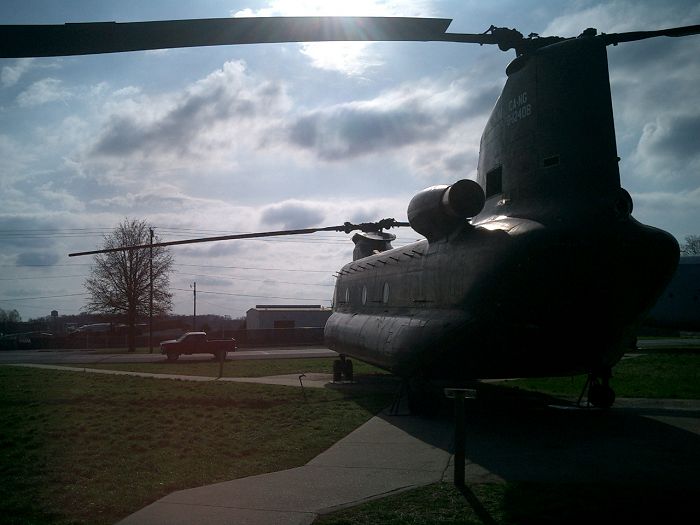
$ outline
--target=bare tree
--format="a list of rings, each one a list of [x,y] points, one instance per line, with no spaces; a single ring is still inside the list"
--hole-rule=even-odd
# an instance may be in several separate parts
[[[685,237],[685,244],[681,245],[681,255],[700,255],[700,235],[689,235]]]
[[[119,314],[128,326],[128,342],[129,352],[135,351],[135,325],[138,320],[148,316],[150,300],[150,265],[151,249],[146,248],[137,250],[127,250],[95,255],[91,275],[83,284],[91,296],[85,310],[95,313]],[[169,275],[172,270],[173,258],[167,247],[153,247],[152,253],[153,295],[153,315],[168,313],[172,307],[172,295],[169,291]],[[150,227],[145,221],[131,220],[127,218],[112,232],[104,236],[103,249],[150,244]],[[154,242],[159,242],[158,238],[154,236]]]
[[[21,321],[21,317],[18,311],[15,309],[8,311],[6,311],[0,308],[0,335],[7,331],[14,331],[15,325]]]

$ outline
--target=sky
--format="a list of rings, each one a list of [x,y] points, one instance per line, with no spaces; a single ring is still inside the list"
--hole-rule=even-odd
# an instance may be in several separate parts
[[[98,249],[105,234],[126,218],[148,221],[162,240],[292,228],[308,228],[392,217],[404,222],[409,199],[424,187],[475,177],[480,135],[505,81],[505,68],[515,54],[489,46],[450,43],[390,42],[374,43],[269,44],[149,51],[62,58],[0,59],[0,309],[17,309],[23,319],[80,312],[87,301],[83,284],[90,271],[91,258],[68,258],[67,253]],[[356,0],[350,3],[317,0],[285,1],[68,0],[64,1],[4,0],[0,5],[2,24],[58,24],[67,22],[132,21],[241,16],[299,16],[312,15],[451,17],[450,32],[481,33],[492,25],[518,28],[523,34],[575,36],[590,26],[607,33],[700,24],[700,4],[694,1],[464,1]],[[700,228],[700,36],[678,39],[660,38],[607,48],[622,184],[633,196],[635,219],[667,230],[681,242]],[[344,233],[320,233],[313,236],[172,247],[175,263],[171,280],[174,314],[193,313],[192,284],[197,283],[197,314],[209,313],[239,317],[256,304],[331,304],[335,271],[352,257],[353,243]],[[395,247],[421,238],[410,229],[401,229]]]

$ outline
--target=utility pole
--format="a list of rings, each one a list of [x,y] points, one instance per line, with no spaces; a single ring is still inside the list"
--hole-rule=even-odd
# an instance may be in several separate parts
[[[153,339],[152,335],[153,331],[153,268],[152,264],[153,258],[153,247],[152,247],[154,236],[154,232],[152,228],[149,228],[150,236],[149,259],[149,274],[150,280],[149,289],[149,353],[153,354]]]
[[[196,331],[196,282],[194,282],[192,287],[193,289],[193,331]]]

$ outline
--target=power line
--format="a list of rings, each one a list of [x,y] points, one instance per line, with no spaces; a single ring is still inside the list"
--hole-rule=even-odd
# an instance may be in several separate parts
[[[203,277],[207,277],[227,279],[249,282],[273,283],[306,286],[322,286],[333,287],[335,284],[307,283],[281,281],[270,279],[254,279],[242,277],[236,277],[225,275],[217,275],[192,273],[176,271],[180,275],[186,275]]]
[[[66,267],[89,266],[94,266],[90,263],[74,263],[72,264],[34,264],[10,265],[6,264],[0,265],[0,267],[14,268],[37,267]]]
[[[24,277],[4,278],[0,278],[0,281],[28,280],[35,280],[39,279],[43,280],[47,279],[70,278],[83,278],[87,276],[83,275],[70,275],[68,276],[46,276]]]
[[[335,269],[320,270],[302,269],[280,268],[252,267],[229,266],[221,265],[203,265],[179,263],[174,263],[174,266],[209,268],[230,269],[258,270],[271,271],[284,271],[299,272],[322,273],[327,273],[331,274],[337,270]],[[7,268],[34,268],[57,267],[74,267],[83,266],[91,267],[94,265],[90,263],[75,263],[73,264],[30,264],[16,265],[2,264],[0,267]]]
[[[302,269],[280,268],[249,267],[231,266],[207,265],[186,264],[182,263],[175,263],[174,266],[196,267],[209,268],[236,269],[252,270],[275,271],[305,272],[316,273],[332,273],[336,271],[335,269],[331,270],[318,270]]]
[[[66,297],[85,296],[90,295],[86,293],[78,293],[76,294],[55,295],[51,296],[29,297],[14,298],[8,299],[0,299],[0,302],[9,302],[25,300],[34,300],[39,299],[58,298]]]
[[[198,290],[198,293],[221,295],[232,296],[249,297],[271,299],[299,300],[310,301],[319,301],[330,302],[330,299],[307,298],[295,297],[268,296],[262,295],[258,295],[242,294],[222,292],[204,291]],[[175,290],[188,292],[192,291],[187,289],[173,288]]]

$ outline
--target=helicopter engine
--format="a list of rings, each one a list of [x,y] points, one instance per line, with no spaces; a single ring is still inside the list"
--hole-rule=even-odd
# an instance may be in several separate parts
[[[472,218],[481,212],[485,203],[485,196],[482,188],[477,182],[463,178],[451,185],[440,185],[429,187],[415,195],[409,203],[407,213],[410,225],[417,232],[423,235],[430,241],[445,237],[464,224],[466,219]]]

